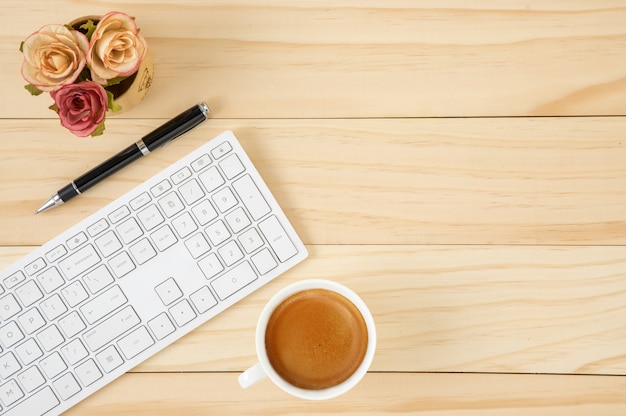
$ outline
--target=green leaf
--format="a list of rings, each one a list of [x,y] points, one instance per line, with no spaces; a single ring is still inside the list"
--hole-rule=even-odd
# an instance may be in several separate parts
[[[23,47],[25,42],[23,40],[20,44],[19,51],[23,53]]]
[[[53,104],[48,107],[51,110],[55,111],[57,114],[59,111],[59,109],[57,105],[55,104]]]
[[[103,134],[105,130],[105,124],[104,119],[91,134],[92,137],[99,136]]]
[[[36,96],[37,96],[43,93],[43,91],[42,91],[35,86],[31,84],[28,84],[24,86],[25,89],[31,93],[31,95]]]
[[[79,28],[85,30],[86,32],[85,34],[88,40],[91,40],[92,35],[96,28],[96,26],[93,21],[93,20],[89,19],[86,23],[82,24]]]
[[[119,84],[120,83],[127,78],[129,77],[125,76],[123,77],[116,77],[111,79],[107,81],[107,83],[106,87],[107,87]]]
[[[106,91],[108,100],[107,101],[107,107],[113,111],[113,112],[117,112],[121,110],[123,106],[121,106],[115,102],[114,95],[110,91]]]

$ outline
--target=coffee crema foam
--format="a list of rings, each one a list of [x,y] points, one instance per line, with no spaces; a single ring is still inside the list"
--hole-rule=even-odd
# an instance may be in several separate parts
[[[284,380],[297,387],[313,390],[325,389],[338,385],[350,377],[358,368],[365,356],[368,343],[368,335],[366,323],[359,310],[350,301],[340,294],[324,289],[310,289],[294,294],[282,302],[274,311],[268,321],[265,338],[266,351],[271,365]]]

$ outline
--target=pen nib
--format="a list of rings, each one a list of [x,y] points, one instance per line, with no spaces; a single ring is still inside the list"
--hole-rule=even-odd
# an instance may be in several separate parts
[[[34,213],[37,214],[57,206],[63,204],[64,201],[57,195],[59,194],[56,194],[52,196]]]

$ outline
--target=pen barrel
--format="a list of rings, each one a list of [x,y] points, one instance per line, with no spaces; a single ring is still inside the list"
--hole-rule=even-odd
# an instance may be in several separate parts
[[[144,155],[142,153],[135,143],[110,158],[104,162],[77,178],[73,181],[77,189],[82,193],[103,179],[116,172]]]
[[[208,115],[209,110],[207,105],[203,103],[192,107],[176,116],[142,138],[143,142],[150,152],[159,147],[163,146],[205,121]]]

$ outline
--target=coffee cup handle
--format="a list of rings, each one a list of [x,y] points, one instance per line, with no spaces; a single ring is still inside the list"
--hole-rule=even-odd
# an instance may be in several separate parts
[[[260,363],[258,363],[253,366],[249,368],[239,375],[238,380],[239,383],[242,388],[245,389],[249,387],[267,377],[267,376]]]

